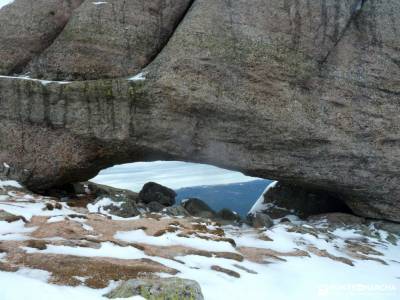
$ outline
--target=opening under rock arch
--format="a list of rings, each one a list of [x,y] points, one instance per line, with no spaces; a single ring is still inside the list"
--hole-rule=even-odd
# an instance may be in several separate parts
[[[139,193],[147,182],[153,182],[174,190],[176,194],[176,204],[181,204],[184,200],[193,198],[202,200],[213,210],[217,212],[226,208],[235,212],[243,219],[249,214],[260,213],[266,214],[275,219],[283,218],[287,215],[295,215],[304,219],[312,215],[335,212],[351,213],[350,209],[341,201],[340,197],[327,192],[310,190],[300,186],[294,186],[275,182],[271,180],[246,176],[241,173],[224,169],[209,165],[177,161],[154,161],[152,162],[140,162],[117,165],[103,170],[91,181],[95,183],[128,190]]]
[[[264,179],[246,176],[239,172],[231,171],[209,165],[176,161],[156,161],[152,162],[141,162],[118,165],[103,170],[95,177],[90,181],[118,188],[131,190],[138,193],[147,182],[155,182],[172,189],[177,193],[176,199],[178,204],[185,199],[190,198],[197,198],[202,200],[214,210],[219,211],[224,208],[228,208],[237,213],[244,218],[250,209],[266,188],[273,181]]]

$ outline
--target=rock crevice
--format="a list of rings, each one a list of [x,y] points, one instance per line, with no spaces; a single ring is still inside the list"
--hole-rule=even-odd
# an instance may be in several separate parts
[[[339,33],[337,38],[332,47],[328,51],[326,55],[322,60],[320,63],[321,65],[325,64],[328,60],[330,56],[341,41],[345,35],[347,31],[351,25],[358,17],[362,12],[366,0],[358,0],[354,5],[352,9],[351,15],[342,31]]]

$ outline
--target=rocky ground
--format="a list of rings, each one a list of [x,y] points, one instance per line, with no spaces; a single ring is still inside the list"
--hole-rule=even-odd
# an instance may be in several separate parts
[[[304,299],[398,299],[400,292],[400,258],[399,225],[395,224],[374,222],[342,213],[314,216],[305,221],[293,216],[273,220],[271,224],[257,228],[243,224],[227,212],[213,213],[198,200],[188,200],[181,206],[160,207],[158,212],[150,212],[152,206],[140,201],[149,196],[149,186],[160,206],[173,204],[165,198],[167,191],[153,184],[148,185],[139,195],[92,184],[81,184],[84,192],[74,199],[69,196],[43,196],[33,194],[12,181],[0,181],[0,283],[2,300],[17,299],[102,299],[107,298],[160,299],[294,299],[299,295]],[[134,206],[139,212],[130,211],[131,217],[116,216]]]
[[[326,193],[344,201],[355,213],[366,217],[400,222],[400,134],[399,121],[400,69],[400,0],[354,0],[251,0],[222,1],[200,0],[115,0],[103,1],[81,0],[1,0],[0,17],[0,174],[19,181],[36,191],[92,178],[102,169],[118,164],[151,160],[175,160],[205,163],[240,171],[250,176],[277,180],[304,193]]]

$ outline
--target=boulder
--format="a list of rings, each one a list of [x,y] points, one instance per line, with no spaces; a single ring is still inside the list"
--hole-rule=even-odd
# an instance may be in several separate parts
[[[255,228],[269,228],[273,226],[274,224],[273,220],[266,214],[261,212],[255,212],[257,213],[252,213],[247,216],[247,223]]]
[[[204,300],[199,284],[192,280],[177,278],[157,278],[153,279],[132,279],[124,282],[104,296],[111,299],[128,298],[135,296],[141,296],[147,299],[160,299],[171,300],[175,299],[184,300]]]
[[[74,184],[73,186],[75,194],[85,193],[90,197],[94,198],[93,204],[103,209],[109,213],[120,217],[127,218],[134,217],[148,211],[147,206],[140,202],[139,195],[136,193],[129,190],[121,189],[91,182],[84,182],[82,183]],[[69,204],[73,204],[74,200],[71,200]],[[77,202],[80,201],[78,196]]]
[[[158,202],[154,201],[151,202],[146,205],[150,212],[160,212],[166,207]]]
[[[139,202],[139,194],[129,190],[116,188],[105,185],[95,183],[91,182],[87,182],[85,183],[81,183],[79,188],[75,184],[75,192],[83,192],[95,195],[97,197],[108,197],[117,202],[126,202],[135,203]]]
[[[159,184],[152,182],[150,182],[145,184],[139,194],[139,198],[143,203],[148,204],[152,202],[157,202],[162,205],[165,206],[171,206],[175,204],[176,193],[171,189],[163,186]]]
[[[137,216],[146,211],[145,210],[145,209],[141,210],[139,206],[134,203],[128,202],[124,202],[119,205],[113,204],[106,205],[101,207],[109,213],[116,216],[124,218],[128,218]]]
[[[164,208],[163,213],[170,216],[183,216],[185,217],[190,216],[190,213],[184,208],[180,205],[177,205],[173,206]]]
[[[142,76],[129,80],[125,78],[64,83],[29,80],[18,78],[0,78],[0,162],[8,162],[15,171],[10,175],[32,189],[38,190],[67,183],[89,180],[103,168],[121,163],[151,160],[176,160],[209,163],[258,177],[275,179],[287,185],[332,193],[339,196],[357,215],[400,222],[400,159],[399,96],[400,2],[396,0],[376,1],[345,0],[287,1],[276,0],[232,1],[195,0],[166,44],[142,70]],[[12,25],[2,21],[0,39],[5,40]],[[12,60],[2,55],[2,63],[8,64]]]
[[[183,200],[181,204],[186,211],[191,215],[196,217],[209,218],[214,218],[216,217],[216,213],[203,201],[199,199],[195,198],[191,198]]]
[[[241,220],[240,216],[235,212],[229,209],[225,208],[224,208],[217,213],[217,218],[224,223],[239,223]]]

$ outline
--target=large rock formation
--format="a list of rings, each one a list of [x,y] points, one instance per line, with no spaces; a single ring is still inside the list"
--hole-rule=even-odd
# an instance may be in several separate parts
[[[265,214],[274,219],[283,218],[288,215],[295,215],[303,219],[316,215],[338,212],[351,213],[351,210],[343,203],[338,195],[325,191],[319,191],[315,189],[308,190],[302,186],[297,186],[293,184],[287,185],[278,182],[274,182],[269,186],[260,198],[254,205],[249,213],[248,218],[251,220],[253,216],[260,213]]]
[[[80,5],[84,0],[15,0],[0,9],[0,74],[11,74],[15,72],[20,72],[30,60],[48,47],[62,30],[70,18],[72,11]]]
[[[166,43],[189,6],[191,0],[137,0],[133,1],[119,0],[94,2],[90,0],[86,0],[75,12],[68,24],[51,46],[31,62],[27,69],[36,77],[43,77],[53,79],[93,79],[111,77],[119,77],[137,73],[148,64]]]
[[[400,221],[400,146],[399,121],[400,69],[400,2],[396,0],[321,0],[317,1],[295,0],[234,0],[217,1],[195,0],[168,43],[143,71],[144,80],[117,79],[74,82],[63,84],[4,78],[0,80],[0,161],[11,165],[8,176],[22,180],[27,186],[38,190],[65,183],[88,179],[104,167],[119,163],[156,159],[175,159],[210,163],[250,174],[320,191],[324,190],[338,194],[358,215]]]

